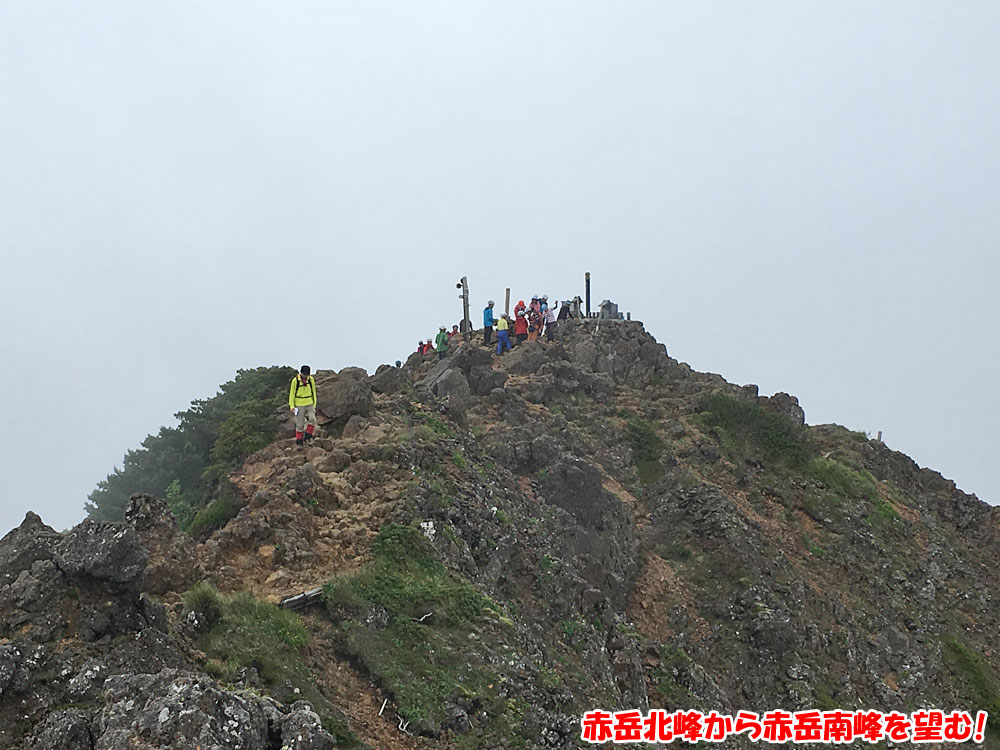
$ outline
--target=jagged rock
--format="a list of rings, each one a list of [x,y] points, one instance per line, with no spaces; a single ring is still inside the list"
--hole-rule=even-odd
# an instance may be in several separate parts
[[[40,560],[51,559],[56,545],[61,539],[60,534],[42,522],[39,516],[29,510],[20,526],[6,534],[0,541],[0,583],[10,583],[21,572],[30,569],[33,563]]]
[[[763,406],[770,411],[787,416],[795,422],[801,425],[805,423],[805,416],[804,411],[799,404],[798,399],[795,397],[783,392],[779,392],[768,398],[763,398]]]
[[[411,383],[408,370],[401,367],[396,367],[389,365],[381,365],[370,379],[372,389],[374,393],[385,394],[397,393]]]
[[[301,701],[294,704],[286,718],[281,722],[281,730],[282,750],[332,750],[336,745],[332,737],[321,728],[320,718],[307,703]]]
[[[470,370],[468,376],[469,385],[473,393],[478,396],[487,396],[495,389],[503,387],[508,377],[508,373],[500,370],[492,370],[488,365],[476,364]]]
[[[347,423],[345,424],[342,435],[343,438],[352,438],[356,437],[363,432],[367,425],[366,421],[357,414],[351,416]]]
[[[451,366],[447,358],[437,364],[424,378],[418,385],[418,392],[428,394],[457,403],[461,403],[467,400],[471,393],[468,381],[460,368]]]
[[[337,377],[341,379],[362,380],[369,378],[367,372],[364,368],[350,366],[352,367],[346,367],[337,372]]]
[[[317,460],[314,464],[317,470],[324,473],[344,471],[350,464],[352,459],[350,454],[340,449],[335,448],[329,451],[322,457]]]
[[[106,703],[98,719],[96,750],[166,750],[179,747],[228,748],[235,750],[267,750],[272,747],[271,737],[281,738],[281,726],[271,728],[269,718],[275,715],[268,702],[249,693],[234,693],[220,689],[209,678],[175,670],[164,670],[156,674],[121,675],[110,678],[106,684]]]
[[[680,421],[676,419],[669,419],[664,425],[664,430],[670,438],[676,440],[682,438],[686,433],[686,429]]]
[[[179,529],[174,516],[165,502],[144,494],[133,494],[125,514],[124,523],[135,531],[142,546],[149,554],[145,572],[144,590],[156,594],[164,594],[170,591],[183,591],[204,577],[197,556],[196,544],[193,539]]]
[[[91,716],[86,712],[76,709],[56,710],[49,715],[35,732],[28,745],[32,750],[94,750],[94,739],[91,729]]]
[[[60,570],[71,576],[84,576],[96,579],[118,587],[139,590],[148,557],[147,552],[141,547],[138,535],[127,525],[86,520],[70,531],[55,548],[55,560]]]
[[[372,398],[372,385],[362,368],[344,368],[339,374],[326,373],[318,374],[316,378],[317,394],[317,414],[323,414],[323,422],[346,422],[352,415],[369,416],[371,412]]]
[[[543,348],[543,344],[536,342],[526,342],[505,355],[502,364],[509,373],[517,375],[527,375],[535,373],[546,361],[546,353]]]

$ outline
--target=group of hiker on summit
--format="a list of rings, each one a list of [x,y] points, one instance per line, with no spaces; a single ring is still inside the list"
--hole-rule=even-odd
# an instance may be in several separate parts
[[[570,318],[570,301],[563,301],[557,313],[558,302],[550,307],[547,295],[534,295],[528,304],[521,300],[515,305],[513,318],[505,312],[498,317],[494,316],[495,302],[490,299],[483,313],[484,346],[492,347],[493,333],[496,328],[496,354],[501,355],[521,342],[536,340],[544,334],[548,341],[555,340],[558,321]],[[447,356],[451,339],[460,335],[459,325],[454,325],[451,331],[447,331],[445,326],[441,326],[433,343],[430,339],[418,341],[417,353],[426,354],[437,351],[439,360]]]
[[[527,306],[522,299],[515,305],[513,321],[507,313],[502,313],[498,319],[494,317],[494,301],[490,299],[483,313],[484,337],[484,346],[491,346],[493,329],[496,326],[497,338],[496,353],[500,355],[523,342],[536,340],[544,333],[547,340],[552,341],[556,339],[558,322],[570,318],[570,301],[563,301],[557,314],[556,309],[559,303],[549,306],[547,295],[534,295]],[[515,343],[510,340],[512,329]]]
[[[494,318],[494,301],[490,299],[483,312],[484,346],[492,347],[494,327],[496,331],[496,354],[500,355],[523,342],[538,340],[543,333],[548,341],[555,341],[558,323],[571,317],[570,302],[565,301],[549,306],[547,295],[534,295],[528,305],[520,299],[515,306],[513,319],[506,312]],[[317,424],[316,411],[317,399],[316,384],[309,365],[303,365],[291,381],[288,404],[295,417],[295,438],[297,446],[302,446],[314,438]],[[417,353],[426,354],[437,351],[439,360],[448,355],[451,339],[460,335],[459,325],[454,325],[449,332],[443,324],[433,342],[429,339],[419,341]]]

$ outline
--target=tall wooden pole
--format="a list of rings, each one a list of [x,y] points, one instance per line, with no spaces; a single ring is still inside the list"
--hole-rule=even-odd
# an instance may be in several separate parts
[[[505,314],[509,316],[510,312],[510,288],[506,288],[505,297]]]
[[[472,328],[470,318],[468,285],[467,278],[463,276],[457,286],[463,291],[459,298],[463,300],[463,329],[464,341],[468,343],[471,339]]]
[[[590,272],[585,272],[585,294],[586,316],[589,319],[591,315],[591,300],[590,277]]]

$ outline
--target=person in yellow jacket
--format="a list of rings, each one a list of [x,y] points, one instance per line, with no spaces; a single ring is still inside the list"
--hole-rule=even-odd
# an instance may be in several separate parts
[[[299,447],[313,438],[317,422],[316,415],[317,394],[315,380],[308,365],[303,365],[298,374],[291,380],[289,396],[289,406],[295,415],[295,433],[296,443]]]
[[[511,351],[511,346],[509,336],[509,327],[510,323],[508,315],[505,313],[496,321],[497,331],[497,347],[496,354],[500,355],[505,351]]]

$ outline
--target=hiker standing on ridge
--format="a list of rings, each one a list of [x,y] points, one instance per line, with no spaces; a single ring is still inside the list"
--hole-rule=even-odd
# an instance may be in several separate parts
[[[488,304],[483,313],[484,335],[484,345],[488,347],[491,346],[493,327],[496,323],[493,314],[493,308],[495,303],[493,300],[489,300]]]
[[[295,436],[297,445],[302,446],[307,441],[313,438],[317,422],[316,417],[316,410],[317,398],[315,380],[308,365],[303,365],[298,374],[291,380],[289,398],[289,407],[295,415]]]
[[[442,325],[439,329],[439,332],[436,337],[435,341],[438,353],[438,357],[439,361],[447,355],[449,344],[449,336],[446,330],[446,326]]]
[[[505,351],[511,351],[511,346],[509,335],[509,317],[505,312],[497,322],[497,355],[501,355]]]

